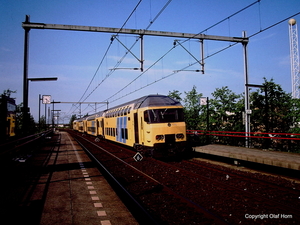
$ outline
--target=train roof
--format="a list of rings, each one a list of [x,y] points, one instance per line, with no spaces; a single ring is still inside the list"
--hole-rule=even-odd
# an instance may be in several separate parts
[[[75,122],[79,122],[85,120],[93,119],[99,116],[102,116],[104,112],[105,113],[111,110],[124,107],[126,106],[130,106],[134,109],[157,106],[182,106],[180,102],[168,96],[163,95],[153,94],[154,95],[149,95],[141,97],[137,99],[121,104],[103,111],[101,111],[91,115],[77,119]]]
[[[180,102],[171,98],[171,97],[163,95],[148,95],[131,101],[108,109],[109,110],[129,105],[133,105],[133,108],[136,109],[145,107],[162,106],[182,106]]]
[[[135,108],[149,107],[154,106],[181,106],[181,104],[180,102],[175,100],[168,96],[160,95],[148,95],[136,100]]]

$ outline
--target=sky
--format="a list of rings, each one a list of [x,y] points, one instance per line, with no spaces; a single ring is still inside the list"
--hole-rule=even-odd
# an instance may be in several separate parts
[[[227,87],[237,94],[244,93],[244,69],[243,46],[239,43],[215,55],[215,53],[233,44],[225,41],[204,41],[205,74],[193,71],[202,69],[196,60],[201,58],[199,40],[176,39],[183,45],[173,45],[175,38],[144,36],[144,71],[129,69],[140,67],[139,61],[134,57],[140,58],[140,41],[137,36],[121,34],[111,42],[112,33],[30,29],[29,35],[29,55],[28,78],[49,77],[57,77],[58,81],[36,82],[29,82],[29,105],[31,114],[38,122],[39,95],[51,95],[51,100],[63,102],[109,102],[110,107],[150,94],[162,94],[167,95],[169,91],[178,90],[183,98],[195,85],[198,92],[209,98],[216,88]],[[169,0],[127,0],[53,0],[49,1],[33,0],[0,0],[0,22],[1,26],[0,39],[0,93],[8,89],[18,92],[12,95],[18,105],[23,102],[24,29],[21,27],[26,15],[30,15],[30,22],[37,23],[75,25],[135,29],[145,29],[150,25],[149,30],[236,37],[241,37],[244,30],[250,38],[247,46],[248,54],[249,84],[263,84],[263,78],[272,79],[288,93],[292,92],[291,83],[289,33],[288,19],[269,29],[265,29],[300,12],[300,0],[262,0],[240,12],[240,10],[257,1],[253,0],[173,0],[163,9]],[[55,110],[60,110],[60,122],[68,123],[71,114],[91,114],[105,109],[107,105],[99,104],[95,105],[83,104],[79,107],[70,103],[55,104]],[[41,105],[41,115],[45,114],[45,105]],[[300,13],[293,17],[300,22]],[[131,49],[132,54],[127,52],[125,46]],[[215,26],[219,21],[224,21]]]

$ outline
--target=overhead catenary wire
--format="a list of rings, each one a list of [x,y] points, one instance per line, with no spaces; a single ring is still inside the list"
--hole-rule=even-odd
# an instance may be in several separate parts
[[[113,41],[111,38],[110,43],[101,60],[91,80],[87,88],[86,89],[78,102],[80,102],[83,98],[86,93],[90,87],[103,62],[106,57],[111,46]],[[139,0],[139,1],[132,11],[123,24],[119,30],[116,34],[117,35],[119,34],[122,29],[123,29],[126,24],[138,7],[142,1],[143,0]],[[78,109],[78,107],[73,111],[73,112]],[[70,112],[72,108],[71,108],[69,112]],[[107,77],[106,75],[106,77],[105,80]],[[87,99],[86,97],[85,100]]]
[[[106,76],[91,92],[84,100],[85,100],[102,84],[118,67],[124,59],[127,54],[132,51],[131,50],[135,45],[137,43],[138,39],[136,39],[136,40],[131,47],[127,49],[127,50],[123,56],[110,71]],[[158,13],[153,20],[151,20],[149,24],[144,31],[148,30],[162,13],[170,3],[173,0],[169,0]],[[122,27],[117,34],[117,36],[119,32],[120,32],[123,27]]]
[[[83,101],[84,101],[89,97],[90,97],[95,90],[115,71],[127,55],[135,45],[137,43],[138,39],[136,39],[136,40],[132,46],[127,50],[123,56],[110,71],[105,77],[87,96]],[[168,0],[168,1],[162,8],[154,18],[155,19],[151,20],[149,24],[144,31],[148,30],[158,18],[166,8],[172,1],[173,0]],[[129,19],[132,15],[135,10],[136,12],[137,5],[133,11],[123,25],[119,30],[115,36],[119,34],[119,33],[126,24]],[[103,60],[106,56],[108,54],[105,54],[102,59],[101,62],[98,67],[91,82],[89,83],[91,84],[100,67],[102,64]],[[88,87],[81,98],[81,100],[86,93],[90,86],[90,84]],[[111,43],[109,47],[111,46],[113,39],[111,39]],[[73,112],[78,109],[78,105],[77,107]],[[139,4],[141,2],[140,0]]]
[[[146,85],[128,93],[127,94],[120,97],[109,102],[111,103],[116,101],[124,97],[134,93],[142,89],[160,81],[176,74],[179,72],[184,70],[194,65],[199,62],[195,62],[183,68],[182,69],[167,75]],[[159,61],[163,59],[165,55],[166,55],[175,48],[173,47],[165,54],[161,57],[145,71],[139,75],[126,85],[120,90],[116,93],[108,98],[109,99],[110,99],[118,94],[144,74]],[[292,15],[287,18],[283,19],[278,22],[271,25],[263,29],[261,28],[261,24],[258,32],[252,34],[247,38],[251,38],[283,22],[292,17],[296,16],[300,14],[300,12],[297,13],[293,15]],[[206,59],[226,50],[236,45],[238,43],[234,43],[210,55],[205,57],[205,59]],[[244,8],[242,9],[244,9],[248,8],[254,4],[253,2],[252,4]],[[210,28],[219,24],[221,23],[219,22],[210,27]],[[235,13],[230,16],[236,15],[238,13]],[[227,17],[227,18],[222,21],[226,21],[229,17]],[[254,2],[257,3],[261,1],[259,1]],[[205,32],[208,28],[204,30]],[[203,32],[203,31],[199,33],[199,34]],[[238,11],[241,12],[241,10]],[[185,40],[186,41],[190,39]]]
[[[196,64],[200,62],[197,61],[179,70],[175,71],[172,73],[162,77],[161,78],[154,81],[137,89],[126,94],[118,98],[111,101],[109,102],[111,103],[121,99],[129,95],[141,90],[158,82],[174,75],[178,73],[179,72],[183,71]],[[279,21],[279,22],[273,24],[263,29],[260,29],[258,32],[254,33],[247,38],[251,38],[273,27],[283,22],[287,21],[287,20],[300,14],[300,12],[297,13],[292,15]],[[224,51],[238,44],[239,43],[233,43],[226,47],[205,57],[204,59],[207,59]],[[171,48],[165,55],[155,62],[155,64],[161,59],[168,54],[171,50]],[[121,92],[122,91],[119,91],[108,99],[115,96],[117,94]],[[154,65],[150,66],[153,67]],[[129,86],[128,84],[126,87]],[[124,87],[122,90],[125,89]],[[132,83],[131,81],[130,85]]]
[[[177,41],[175,41],[179,44],[174,45],[173,48],[170,49],[157,60],[146,70],[139,75],[118,91],[114,94],[105,100],[106,101],[107,101],[118,94],[129,86],[139,78],[143,75],[159,61],[172,51],[175,47],[180,46],[178,45],[182,46],[182,44],[190,40],[192,38],[188,38],[181,42]],[[241,9],[218,22],[214,24],[200,32],[196,34],[195,35],[195,36],[203,33],[227,20],[232,17],[240,13],[254,5],[260,2],[262,0],[258,0]],[[158,15],[160,15],[162,11],[166,8],[167,4],[169,4],[170,0],[163,9],[160,11]],[[232,45],[229,45],[229,46],[224,49],[227,49],[228,47],[232,47]],[[195,63],[186,67],[187,68],[195,64]],[[158,16],[156,16],[155,19],[156,20]],[[151,25],[152,25],[151,21],[150,24]],[[185,69],[182,69],[179,71],[183,70]],[[170,75],[166,76],[169,77]],[[153,82],[156,83],[157,81]],[[124,97],[127,96],[126,94]],[[146,27],[149,28],[149,27],[150,26]],[[198,61],[197,61],[198,63],[200,62]],[[140,90],[142,89],[137,89]],[[113,102],[116,100],[112,101]]]

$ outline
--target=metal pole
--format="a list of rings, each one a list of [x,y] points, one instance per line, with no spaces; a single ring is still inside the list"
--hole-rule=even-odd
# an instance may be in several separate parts
[[[210,127],[209,129],[209,97],[207,97],[207,106],[206,104],[207,108],[207,119],[206,117],[207,121],[207,135],[206,133],[207,140],[207,144],[211,143],[210,142],[209,131]]]
[[[141,44],[140,49],[141,47],[140,54],[141,54],[140,57],[140,62],[141,68],[140,69],[142,73],[143,71],[144,58],[143,43],[143,35],[140,35]]]
[[[39,132],[41,129],[41,124],[40,117],[41,111],[40,106],[41,108],[41,102],[40,104],[41,100],[41,96],[39,93],[39,114],[38,112],[39,116]]]
[[[52,128],[54,132],[54,101],[53,99],[53,104],[52,117]]]
[[[47,124],[47,104],[45,104],[45,121],[46,129],[48,129]]]
[[[250,116],[251,112],[250,109],[249,96],[248,77],[248,65],[247,46],[247,42],[243,42],[244,60],[244,67],[245,85],[245,137],[245,147],[248,147],[249,149],[249,144],[250,138],[249,140],[250,133],[249,135],[250,129]],[[243,31],[243,38],[246,38],[246,31]]]
[[[23,106],[22,110],[23,114],[23,125],[22,129],[23,135],[26,135],[28,133],[29,121],[29,117],[28,98],[28,60],[29,52],[28,54],[29,48],[29,34],[30,28],[24,28],[25,32],[24,41],[24,55],[23,74]],[[25,23],[29,23],[30,22],[30,18],[29,15],[26,15]]]
[[[203,75],[204,73],[204,40],[202,39],[200,40],[201,46],[201,71]]]

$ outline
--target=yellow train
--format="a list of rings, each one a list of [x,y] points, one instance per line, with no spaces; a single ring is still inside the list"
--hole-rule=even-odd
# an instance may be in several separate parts
[[[74,121],[73,124],[73,129],[78,131],[84,133],[98,137],[100,139],[105,139],[132,147],[138,151],[141,151],[156,156],[165,156],[176,155],[186,151],[186,125],[184,121],[183,106],[177,101],[167,96],[161,95],[148,95],[106,110]]]
[[[0,139],[3,140],[1,139],[5,140],[15,136],[15,132],[16,112],[16,107],[15,100],[4,95],[1,95],[0,98]]]

